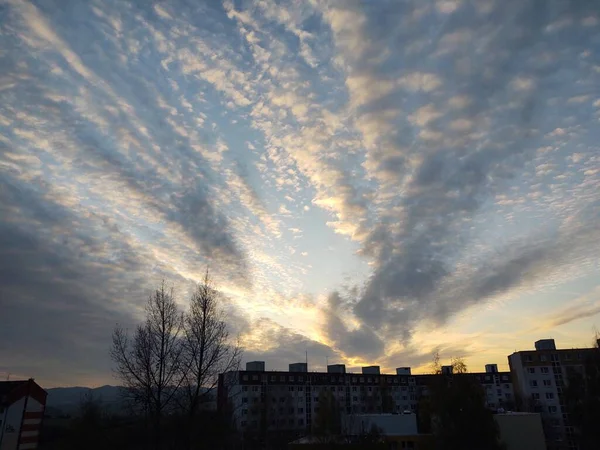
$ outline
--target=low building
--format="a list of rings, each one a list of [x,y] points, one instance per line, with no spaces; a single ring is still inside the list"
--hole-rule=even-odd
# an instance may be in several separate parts
[[[21,450],[36,449],[45,408],[47,393],[32,379],[20,381],[8,381],[0,382],[0,450]]]
[[[540,414],[534,413],[504,413],[502,414],[495,414],[494,418],[498,426],[501,440],[504,443],[506,450],[546,450],[545,438]]]
[[[342,423],[342,435],[322,437],[314,436],[307,436],[292,442],[288,445],[288,449],[307,450],[317,450],[331,448],[329,445],[333,444],[337,447],[348,448],[366,448],[360,443],[370,442],[369,448],[379,448],[389,450],[412,449],[416,450],[432,448],[433,444],[432,434],[418,434],[416,414],[361,414],[344,416]]]

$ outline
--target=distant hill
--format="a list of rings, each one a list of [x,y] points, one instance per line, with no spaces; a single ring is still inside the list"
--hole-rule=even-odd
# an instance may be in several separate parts
[[[115,414],[123,412],[124,406],[121,394],[122,387],[106,385],[97,388],[77,387],[66,387],[46,389],[48,395],[46,405],[46,414],[52,417],[59,417],[65,415],[74,416],[79,413],[82,402],[90,395],[93,400],[101,404],[102,408],[106,411]],[[212,409],[216,409],[216,391],[210,392],[210,400],[203,405],[203,408]]]
[[[52,416],[56,416],[64,414],[69,415],[77,415],[81,404],[89,394],[94,401],[102,404],[103,408],[112,412],[117,412],[121,410],[122,404],[120,393],[122,387],[106,385],[97,388],[77,387],[51,388],[46,390],[48,394],[46,405],[46,413]]]

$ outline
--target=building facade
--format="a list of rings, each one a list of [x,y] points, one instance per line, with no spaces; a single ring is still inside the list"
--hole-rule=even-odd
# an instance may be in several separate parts
[[[569,413],[566,408],[564,393],[570,369],[582,373],[587,354],[598,350],[594,348],[574,349],[557,349],[553,339],[545,339],[535,342],[535,350],[519,351],[511,354],[508,358],[520,410],[541,413],[548,450],[574,450],[578,448],[574,438],[574,430],[569,419]]]
[[[242,431],[263,430],[310,430],[314,424],[325,399],[333,399],[338,408],[338,414],[349,414],[416,413],[419,397],[428,394],[427,387],[433,375],[412,375],[409,367],[398,368],[395,374],[381,374],[378,366],[363,367],[362,373],[346,373],[345,366],[340,364],[328,366],[328,372],[306,372],[306,365],[291,364],[288,372],[257,370],[250,369],[264,369],[264,364],[255,361],[247,365],[247,370],[230,372],[220,375],[218,392],[218,403],[221,408],[227,405],[231,408],[237,428]],[[486,391],[487,406],[492,409],[505,408],[514,401],[511,374],[507,372],[498,372],[496,365],[488,365],[486,372],[455,375],[476,377]]]
[[[21,381],[10,381],[0,382],[0,450],[23,450],[36,449],[45,408],[47,393],[32,379]]]

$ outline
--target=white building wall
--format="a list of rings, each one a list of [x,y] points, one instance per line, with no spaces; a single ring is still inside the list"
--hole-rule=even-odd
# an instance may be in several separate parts
[[[21,422],[23,418],[23,414],[26,398],[24,397],[19,400],[8,407],[5,413],[5,420],[2,426],[3,430],[1,439],[0,450],[17,450],[18,446],[19,437]]]

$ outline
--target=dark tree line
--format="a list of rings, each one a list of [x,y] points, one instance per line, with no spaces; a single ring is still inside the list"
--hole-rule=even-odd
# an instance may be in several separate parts
[[[500,440],[499,429],[494,419],[493,414],[486,406],[486,395],[485,391],[479,382],[468,374],[467,366],[461,358],[452,359],[452,375],[443,375],[439,363],[439,355],[435,354],[433,364],[433,374],[427,387],[428,395],[421,397],[418,407],[418,420],[420,433],[432,433],[436,450],[458,450],[467,449],[490,450],[502,450],[504,447]]]
[[[586,353],[582,366],[578,367],[571,367],[567,376],[567,384],[565,390],[565,402],[569,416],[569,422],[574,428],[574,437],[581,450],[599,449],[600,440],[600,352],[598,336],[596,336],[594,349]]]

